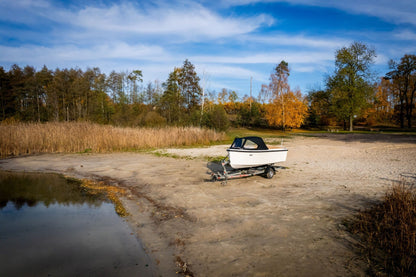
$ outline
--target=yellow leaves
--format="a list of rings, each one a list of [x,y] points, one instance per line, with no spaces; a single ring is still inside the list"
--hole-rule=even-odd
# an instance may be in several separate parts
[[[279,126],[292,128],[296,128],[300,127],[303,123],[307,115],[307,105],[303,101],[301,93],[299,91],[295,92],[290,91],[280,96],[275,98],[273,102],[266,105],[266,119],[271,126]]]
[[[281,126],[284,130],[286,127],[293,128],[297,128],[301,126],[305,119],[307,114],[308,108],[304,102],[300,91],[292,92],[288,83],[289,70],[288,63],[282,60],[281,63],[276,67],[274,72],[270,76],[271,81],[269,86],[263,85],[261,93],[263,99],[269,99],[270,103],[266,105],[265,109],[266,111],[265,117],[270,126]]]
[[[116,213],[120,216],[125,218],[128,214],[121,202],[120,197],[126,194],[126,190],[122,188],[114,186],[108,185],[101,181],[99,182],[95,182],[91,180],[83,179],[82,182],[81,186],[89,191],[89,193],[93,194],[104,193],[110,201],[114,204]]]

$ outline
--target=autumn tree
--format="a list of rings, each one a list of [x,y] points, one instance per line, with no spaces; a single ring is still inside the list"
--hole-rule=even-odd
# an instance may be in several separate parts
[[[229,114],[236,114],[238,108],[237,106],[237,102],[238,96],[236,92],[232,90],[228,90],[224,88],[218,93],[218,97],[217,100],[218,104],[223,105],[224,108],[228,115]]]
[[[271,103],[266,106],[266,119],[271,126],[282,126],[283,131],[287,128],[299,128],[303,124],[307,114],[307,106],[304,102],[300,91],[293,92],[289,91],[288,93],[276,99]]]
[[[266,118],[270,125],[276,126],[280,125],[284,131],[286,127],[285,99],[285,95],[289,94],[290,90],[290,87],[288,83],[288,78],[290,74],[289,70],[288,63],[282,60],[279,65],[275,67],[275,71],[271,74],[270,79],[271,81],[269,85],[269,98],[271,102],[266,109]]]
[[[379,82],[374,85],[374,96],[371,98],[368,109],[366,110],[364,115],[366,120],[367,124],[372,125],[382,123],[380,124],[384,124],[392,122],[393,114],[394,107],[392,86],[389,79],[381,78]]]
[[[303,100],[300,91],[292,92],[288,83],[288,79],[290,72],[287,62],[283,61],[278,65],[276,67],[270,77],[270,82],[267,88],[264,86],[263,94],[264,94],[263,98],[269,99],[269,103],[265,107],[266,112],[265,117],[270,126],[280,126],[284,131],[287,127],[292,128],[296,128],[301,126],[304,121],[307,114],[307,107]]]
[[[335,73],[327,79],[327,87],[331,92],[333,99],[333,103],[334,111],[339,118],[345,121],[349,121],[349,130],[353,131],[353,123],[354,117],[360,114],[367,104],[372,91],[372,87],[369,80],[371,75],[370,68],[376,56],[375,51],[364,44],[358,42],[354,42],[348,47],[344,47],[336,51],[335,59]]]
[[[391,71],[387,74],[386,78],[391,79],[393,83],[391,84],[397,88],[398,95],[399,101],[399,107],[400,111],[399,116],[399,120],[401,128],[405,127],[404,126],[404,116],[407,120],[408,129],[412,127],[412,122],[413,110],[415,101],[416,85],[416,55],[405,55],[401,58],[400,63],[397,63],[392,60],[389,63]]]

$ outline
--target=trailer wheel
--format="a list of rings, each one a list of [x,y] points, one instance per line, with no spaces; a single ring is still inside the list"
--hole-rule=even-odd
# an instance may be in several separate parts
[[[275,171],[273,167],[269,166],[268,166],[265,171],[266,178],[270,179],[273,178],[274,174],[275,176]]]

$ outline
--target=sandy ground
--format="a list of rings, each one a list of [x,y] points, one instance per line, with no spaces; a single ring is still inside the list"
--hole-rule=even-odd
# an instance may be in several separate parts
[[[406,178],[416,178],[416,136],[383,135],[348,135],[334,134],[317,137],[295,137],[284,142],[289,151],[287,160],[273,179],[267,179],[261,176],[232,180],[225,185],[218,182],[210,182],[210,172],[219,168],[217,164],[204,161],[200,156],[225,156],[227,146],[192,149],[168,149],[163,151],[189,158],[183,159],[133,153],[101,154],[42,155],[0,160],[1,170],[56,172],[79,178],[103,179],[127,188],[130,194],[122,199],[130,215],[128,221],[155,262],[155,276],[177,276],[177,272],[186,270],[197,276],[361,276],[365,274],[363,263],[354,253],[351,238],[342,225],[343,220],[359,209],[381,198],[393,182]]]

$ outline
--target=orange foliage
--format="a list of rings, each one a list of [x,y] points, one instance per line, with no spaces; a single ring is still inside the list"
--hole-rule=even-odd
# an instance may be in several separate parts
[[[364,113],[363,117],[365,118],[368,125],[375,125],[377,124],[391,122],[394,110],[392,101],[393,97],[389,80],[382,79],[380,83],[376,87],[375,95],[373,103],[369,103],[370,107]]]
[[[228,90],[224,88],[219,94],[218,92],[218,96],[217,100],[219,104],[223,106],[227,114],[235,114],[238,112],[239,104],[240,103],[236,102],[238,98],[237,93],[234,91]]]
[[[274,99],[273,102],[266,105],[266,119],[271,126],[281,126],[284,128],[288,127],[291,128],[299,128],[303,123],[307,115],[307,106],[304,102],[300,91],[294,92],[290,91],[282,95],[284,96],[280,97]]]

